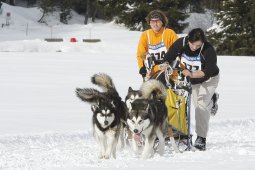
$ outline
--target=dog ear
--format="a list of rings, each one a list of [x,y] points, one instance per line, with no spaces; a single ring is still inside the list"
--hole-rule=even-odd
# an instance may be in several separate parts
[[[96,109],[98,109],[99,105],[91,105],[91,109],[93,113],[94,111],[95,113]]]
[[[133,91],[132,87],[129,86],[128,91],[129,92]]]

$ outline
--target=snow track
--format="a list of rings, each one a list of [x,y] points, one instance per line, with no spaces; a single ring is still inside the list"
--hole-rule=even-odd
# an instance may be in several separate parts
[[[77,132],[73,133],[65,133],[67,134],[54,133],[31,135],[8,136],[0,138],[0,150],[1,154],[0,159],[0,168],[8,168],[33,169],[44,168],[68,166],[68,164],[73,165],[77,165],[77,163],[81,165],[93,164],[92,160],[86,160],[85,157],[94,157],[95,144],[91,134],[84,132]]]
[[[122,168],[136,166],[142,166],[153,161],[157,161],[161,163],[166,163],[175,162],[173,166],[180,167],[183,162],[185,162],[194,166],[198,163],[200,163],[207,159],[214,159],[218,161],[229,159],[233,159],[233,162],[238,161],[245,161],[246,165],[253,164],[254,166],[255,154],[255,119],[248,119],[244,120],[236,120],[211,123],[210,135],[209,135],[208,140],[207,151],[203,152],[185,152],[182,154],[170,154],[167,152],[162,158],[156,153],[153,158],[146,161],[141,161],[128,147],[123,150],[117,152],[117,159],[104,160],[100,160],[97,158],[98,148],[91,133],[92,132],[53,133],[27,135],[3,136],[0,137],[0,169],[68,169],[68,167],[72,167],[83,168],[87,167],[100,168]],[[240,159],[236,160],[236,155],[240,155]],[[245,160],[242,159],[242,155],[246,155]],[[231,157],[234,153],[235,157]],[[229,155],[228,159],[225,155]]]
[[[247,151],[247,154],[255,155],[255,119],[248,119],[244,120],[231,120],[225,121],[218,123],[211,123],[210,128],[211,128],[209,137],[208,138],[208,150],[229,152],[231,153],[236,152],[241,154]]]

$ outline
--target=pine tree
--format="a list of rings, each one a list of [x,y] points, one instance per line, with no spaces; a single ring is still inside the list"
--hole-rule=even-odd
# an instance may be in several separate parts
[[[130,0],[99,0],[98,2],[98,6],[100,6],[99,12],[103,13],[103,19],[110,21],[113,21],[111,20],[115,19],[117,23],[118,21],[118,16],[121,15],[122,11],[124,11],[128,9],[128,7],[127,6]],[[104,12],[101,12],[102,11]]]
[[[190,0],[190,5],[189,3],[190,11],[190,12],[203,13],[205,12],[205,9],[203,8],[204,4],[202,6],[203,0]]]
[[[181,33],[184,28],[189,24],[181,22],[179,21],[184,21],[188,16],[185,12],[185,8],[186,8],[188,4],[188,0],[139,0],[141,1],[133,0],[129,0],[127,1],[122,1],[121,9],[119,10],[120,12],[117,16],[117,22],[119,23],[123,23],[129,28],[132,30],[140,30],[140,31],[144,30],[148,28],[148,26],[146,22],[146,17],[149,13],[150,11],[158,9],[164,12],[168,18],[169,22],[167,26],[175,30],[176,32]]]
[[[65,23],[63,24],[68,24],[68,20],[72,19],[71,18],[71,10],[73,3],[73,1],[71,0],[56,0],[56,3],[58,4],[56,4],[60,11],[60,22]]]
[[[215,45],[218,54],[223,55],[255,55],[255,18],[255,11],[254,13],[255,7],[254,0],[233,0],[231,1],[227,0],[223,0],[220,6],[221,11],[216,14],[217,20],[217,28],[212,29],[208,32],[209,36],[209,40]]]
[[[44,18],[46,14],[54,11],[55,9],[56,2],[53,0],[42,0],[40,1],[39,2],[39,7],[42,11],[43,13],[41,17],[38,21],[38,22],[42,23],[46,22],[44,20]]]
[[[132,30],[141,30],[146,29],[146,19],[145,19],[150,10],[152,10],[152,9],[151,5],[147,4],[150,3],[146,0],[134,1],[136,0],[132,0],[125,4],[126,9],[122,10],[120,14],[117,18],[117,23],[123,23],[129,28]]]

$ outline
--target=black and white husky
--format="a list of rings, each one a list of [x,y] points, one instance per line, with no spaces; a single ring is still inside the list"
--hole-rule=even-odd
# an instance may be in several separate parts
[[[116,146],[120,137],[120,144],[122,148],[124,144],[123,129],[123,125],[122,121],[125,121],[125,103],[121,99],[116,89],[110,76],[105,74],[101,73],[96,75],[92,76],[91,80],[93,84],[97,85],[103,89],[103,93],[93,88],[86,88],[82,89],[78,88],[75,90],[77,95],[81,100],[92,104],[91,109],[93,113],[93,133],[98,144],[99,144],[100,148],[99,158],[101,159],[103,158],[108,159],[112,156],[116,159]]]
[[[134,151],[138,153],[138,146],[136,140],[137,136],[143,136],[145,141],[145,142],[141,158],[146,159],[153,155],[154,150],[153,148],[156,137],[159,139],[159,144],[158,146],[159,154],[164,155],[165,141],[163,134],[164,131],[168,131],[168,126],[167,109],[165,104],[165,100],[167,93],[164,85],[160,81],[156,80],[150,80],[143,83],[140,89],[141,97],[137,98],[137,97],[133,100],[131,102],[127,102],[129,98],[126,98],[126,103],[128,108],[127,123],[129,128],[133,134],[132,142]],[[173,137],[169,138],[173,141],[174,149],[177,150],[177,148]],[[133,95],[134,97],[138,95]],[[137,94],[139,93],[134,93]]]

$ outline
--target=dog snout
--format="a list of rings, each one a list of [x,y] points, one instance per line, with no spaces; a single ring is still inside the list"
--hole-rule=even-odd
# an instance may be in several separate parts
[[[104,122],[105,125],[108,125],[109,122],[106,120]]]
[[[137,129],[132,130],[135,131],[133,132],[137,134],[138,132],[138,130]]]

